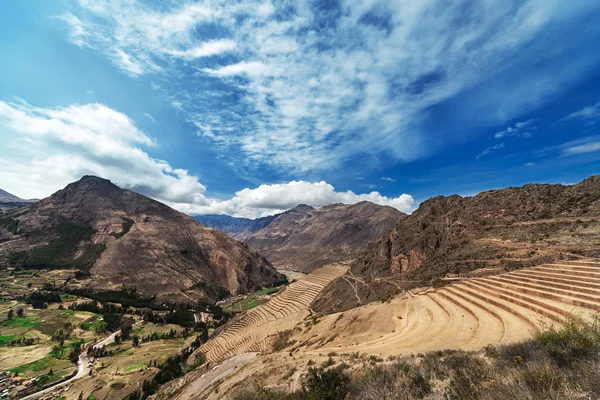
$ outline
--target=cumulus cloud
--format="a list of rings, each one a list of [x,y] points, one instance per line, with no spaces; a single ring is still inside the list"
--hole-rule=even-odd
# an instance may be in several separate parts
[[[200,4],[186,0],[153,5],[136,0],[101,2],[82,0],[63,17],[71,43],[103,53],[123,72],[136,77],[151,74],[168,74],[165,97],[192,123],[202,127],[197,132],[225,150],[224,155],[247,169],[267,165],[292,174],[334,168],[363,154],[399,161],[411,161],[427,155],[440,140],[453,140],[453,136],[423,128],[436,104],[447,104],[461,121],[488,126],[510,120],[565,89],[598,65],[596,59],[572,44],[590,47],[597,30],[586,17],[599,10],[597,2],[587,0],[571,3],[535,0],[473,3],[422,1],[373,1],[315,2],[247,0],[232,2],[205,1]],[[538,53],[548,56],[540,66]],[[201,82],[202,91],[190,83]],[[468,100],[452,102],[461,95]]]
[[[394,207],[402,211],[410,211],[414,204],[413,198],[405,193],[393,199],[376,192],[357,194],[351,191],[339,192],[331,185],[323,181],[317,182],[294,181],[282,184],[262,185],[254,189],[247,188],[239,191],[229,200],[212,199],[206,196],[206,188],[195,175],[190,174],[187,170],[174,167],[167,161],[152,158],[143,148],[152,149],[157,143],[135,126],[134,122],[126,115],[101,104],[72,105],[60,108],[42,108],[33,106],[25,102],[0,102],[0,139],[4,145],[0,150],[0,180],[2,188],[23,198],[43,198],[85,175],[91,174],[109,179],[123,188],[128,188],[166,203],[184,212],[195,214],[215,213],[249,217],[274,214],[303,203],[318,207],[333,203],[352,203],[367,201]]]
[[[533,135],[529,132],[531,131],[537,130],[537,127],[533,124],[537,121],[534,119],[530,119],[525,121],[515,123],[514,126],[509,127],[503,131],[495,133],[494,137],[497,139],[508,137],[529,138]]]
[[[496,145],[488,147],[489,148],[484,149],[481,153],[476,156],[476,159],[480,159],[480,158],[490,154],[499,150],[504,149],[505,146],[504,143],[501,143]]]
[[[411,212],[415,203],[413,197],[406,193],[394,198],[386,197],[375,191],[363,194],[357,194],[351,191],[339,192],[330,184],[324,181],[318,182],[292,181],[288,183],[279,184],[261,185],[254,189],[247,188],[239,191],[230,199],[222,201],[214,200],[205,206],[191,205],[180,205],[181,209],[190,214],[225,214],[253,218],[259,216],[272,215],[294,207],[299,204],[307,204],[317,208],[333,203],[353,204],[363,201],[369,201],[377,204],[390,206],[404,212]]]
[[[101,104],[73,105],[61,108],[39,108],[24,102],[10,103],[0,101],[0,135],[3,145],[0,151],[0,181],[3,189],[15,192],[26,198],[42,198],[87,174],[97,175],[111,180],[121,186],[135,190],[163,201],[180,202],[202,205],[208,203],[203,194],[206,189],[199,181],[185,170],[172,167],[168,162],[151,158],[141,147],[152,148],[155,144],[153,140],[137,128],[131,119],[125,115]]]

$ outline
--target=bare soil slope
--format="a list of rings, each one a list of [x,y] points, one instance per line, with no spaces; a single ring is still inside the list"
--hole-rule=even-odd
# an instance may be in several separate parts
[[[124,285],[137,288],[138,292],[161,297],[171,294],[195,300],[200,296],[212,298],[222,295],[224,290],[231,293],[244,293],[266,285],[271,285],[284,278],[267,261],[256,252],[219,231],[206,228],[188,216],[149,198],[128,190],[122,190],[107,180],[91,176],[87,176],[49,197],[15,213],[2,216],[0,220],[0,266],[16,266],[28,268],[71,268],[79,270],[82,276],[89,274],[88,284],[98,289],[109,289]]]
[[[423,202],[415,212],[401,221],[390,233],[373,242],[357,255],[346,276],[320,295],[313,308],[323,314],[345,310],[374,301],[387,299],[410,287],[430,285],[434,280],[450,274],[464,274],[476,269],[501,267],[512,269],[548,262],[560,257],[573,259],[575,255],[598,256],[600,239],[600,176],[593,176],[578,184],[569,186],[562,185],[534,184],[484,192],[473,197],[439,196]]]
[[[248,245],[257,250],[278,267],[285,267],[304,272],[310,272],[324,265],[349,259],[357,250],[361,249],[370,241],[389,232],[406,215],[391,207],[378,205],[365,201],[353,205],[335,204],[316,209],[306,205],[300,205],[280,215],[264,228],[248,236],[244,240]]]
[[[437,289],[415,290],[382,303],[373,303],[344,312],[318,317],[310,316],[298,322],[296,318],[280,317],[269,332],[279,332],[278,347],[256,348],[253,338],[264,329],[261,325],[246,325],[239,335],[241,345],[237,347],[238,351],[223,353],[227,356],[251,349],[264,353],[249,362],[235,373],[220,380],[192,386],[201,374],[186,376],[178,387],[189,385],[200,398],[227,398],[231,390],[250,378],[265,386],[285,388],[292,391],[298,387],[298,378],[311,364],[307,360],[322,362],[327,358],[348,355],[368,361],[370,357],[407,355],[445,349],[479,350],[487,345],[509,344],[529,339],[537,332],[553,323],[560,324],[573,317],[591,321],[600,309],[600,260],[563,261],[480,278],[464,278]],[[223,343],[223,336],[219,335],[205,344],[203,349],[212,361],[211,355],[218,343]]]

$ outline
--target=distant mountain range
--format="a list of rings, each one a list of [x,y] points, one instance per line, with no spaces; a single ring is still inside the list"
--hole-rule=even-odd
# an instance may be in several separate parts
[[[276,216],[252,220],[231,217],[199,216],[195,218],[204,224],[222,230],[243,241],[258,251],[277,267],[285,267],[304,272],[308,272],[327,264],[349,259],[358,250],[362,249],[366,244],[390,231],[407,215],[393,208],[364,201],[356,204],[333,204],[317,209],[307,205],[301,205]]]
[[[239,240],[243,240],[253,233],[266,227],[276,218],[281,214],[261,218],[253,219],[232,217],[227,215],[220,215],[210,214],[208,215],[202,215],[194,216],[193,218],[202,224],[208,227],[215,228]]]
[[[464,274],[477,269],[486,268],[507,270],[549,262],[561,257],[574,258],[582,256],[600,257],[600,175],[595,175],[575,185],[530,184],[520,187],[488,191],[472,197],[450,196],[437,196],[422,202],[419,208],[409,216],[401,220],[397,226],[387,234],[369,244],[363,251],[358,253],[348,273],[355,285],[349,285],[346,280],[337,280],[313,304],[313,310],[326,313],[341,311],[373,301],[385,300],[411,286],[427,286],[448,274]]]
[[[1,189],[0,190],[0,203],[21,203],[34,202],[37,200],[30,200],[22,199],[8,192]]]
[[[139,293],[177,300],[196,301],[201,298],[214,300],[226,293],[236,294],[252,291],[264,286],[270,286],[284,279],[268,262],[255,251],[219,231],[206,228],[192,218],[150,198],[128,190],[122,190],[107,180],[91,176],[86,176],[45,199],[0,216],[0,267],[70,269],[79,271],[79,280],[72,280],[71,284],[103,290],[134,286]]]

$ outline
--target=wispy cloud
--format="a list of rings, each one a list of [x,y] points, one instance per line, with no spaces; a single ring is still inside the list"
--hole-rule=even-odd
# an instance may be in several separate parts
[[[537,127],[533,124],[537,121],[534,119],[529,119],[529,120],[518,122],[504,130],[494,134],[495,139],[499,139],[507,137],[529,138],[533,135],[529,132],[532,131],[537,130]]]
[[[499,150],[504,149],[505,146],[504,143],[500,143],[493,146],[491,146],[485,149],[479,154],[476,157],[476,159],[480,159],[480,158],[490,154]]]
[[[524,164],[524,166],[529,167],[535,166],[536,164],[532,162],[527,162],[529,163]]]
[[[151,120],[154,124],[155,120],[154,117],[153,117],[149,114],[148,113],[144,113],[144,116]]]
[[[397,181],[395,179],[388,177],[382,177],[379,179],[386,181],[393,182]]]
[[[600,136],[596,135],[594,136],[588,136],[569,141],[559,145],[544,148],[538,151],[537,154],[542,156],[556,154],[562,157],[584,155],[588,153],[593,153],[600,150]]]
[[[600,117],[600,100],[594,104],[587,106],[580,110],[572,113],[561,119],[559,122],[563,122],[575,119],[579,119],[583,120],[587,119],[591,119]]]
[[[588,142],[583,144],[573,145],[564,149],[563,152],[564,155],[575,155],[587,153],[595,152],[600,150],[600,140],[593,142]]]
[[[165,97],[203,135],[235,163],[249,169],[266,165],[291,174],[338,167],[359,155],[403,161],[417,160],[433,151],[430,130],[422,128],[433,107],[463,95],[469,99],[453,109],[458,118],[467,119],[476,114],[479,126],[488,126],[515,118],[578,80],[585,71],[597,66],[597,60],[584,52],[565,52],[571,40],[587,46],[586,35],[593,35],[597,28],[589,21],[572,30],[573,25],[599,9],[597,2],[587,0],[568,4],[539,0],[492,2],[478,2],[466,5],[462,2],[369,2],[350,0],[343,3],[247,0],[231,3],[208,1],[200,3],[188,1],[152,5],[134,0],[103,2],[79,0],[79,5],[61,17],[69,29],[68,40],[81,47],[89,47],[106,55],[120,69],[133,77],[166,73]],[[525,70],[522,66],[536,64],[541,53],[550,57],[542,67]],[[436,135],[454,141],[453,135]]]

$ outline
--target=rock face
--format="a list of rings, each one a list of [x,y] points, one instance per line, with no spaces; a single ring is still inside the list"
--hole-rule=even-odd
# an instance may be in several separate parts
[[[484,268],[499,268],[507,270],[548,262],[561,257],[600,256],[600,174],[573,186],[538,184],[532,184],[517,188],[509,188],[484,192],[473,197],[445,196],[434,197],[422,203],[419,209],[403,220],[388,234],[371,243],[365,250],[359,253],[351,266],[346,280],[338,280],[315,301],[313,309],[326,313],[340,311],[373,301],[384,300],[406,288],[428,285],[437,279],[452,274],[465,274],[472,270]]]
[[[97,289],[109,289],[123,286],[135,287],[139,293],[193,300],[203,297],[214,299],[225,290],[233,294],[248,292],[263,286],[270,285],[284,278],[257,252],[217,230],[206,228],[190,217],[152,199],[128,190],[122,190],[108,180],[86,175],[79,181],[71,184],[51,196],[15,213],[2,216],[0,220],[0,265],[21,266],[27,268],[70,268],[79,270],[81,275],[90,274],[87,284]]]
[[[251,234],[268,226],[268,225],[281,214],[255,219],[233,217],[226,215],[218,215],[211,214],[207,215],[199,215],[193,217],[195,220],[208,227],[215,228],[237,239],[242,241]]]
[[[348,259],[358,250],[374,239],[387,233],[401,220],[407,215],[391,207],[378,205],[365,201],[353,205],[333,204],[318,209],[305,205],[300,205],[280,215],[264,228],[245,237],[244,241],[251,247],[257,250],[277,267],[285,267],[304,272],[310,272],[324,265]]]

